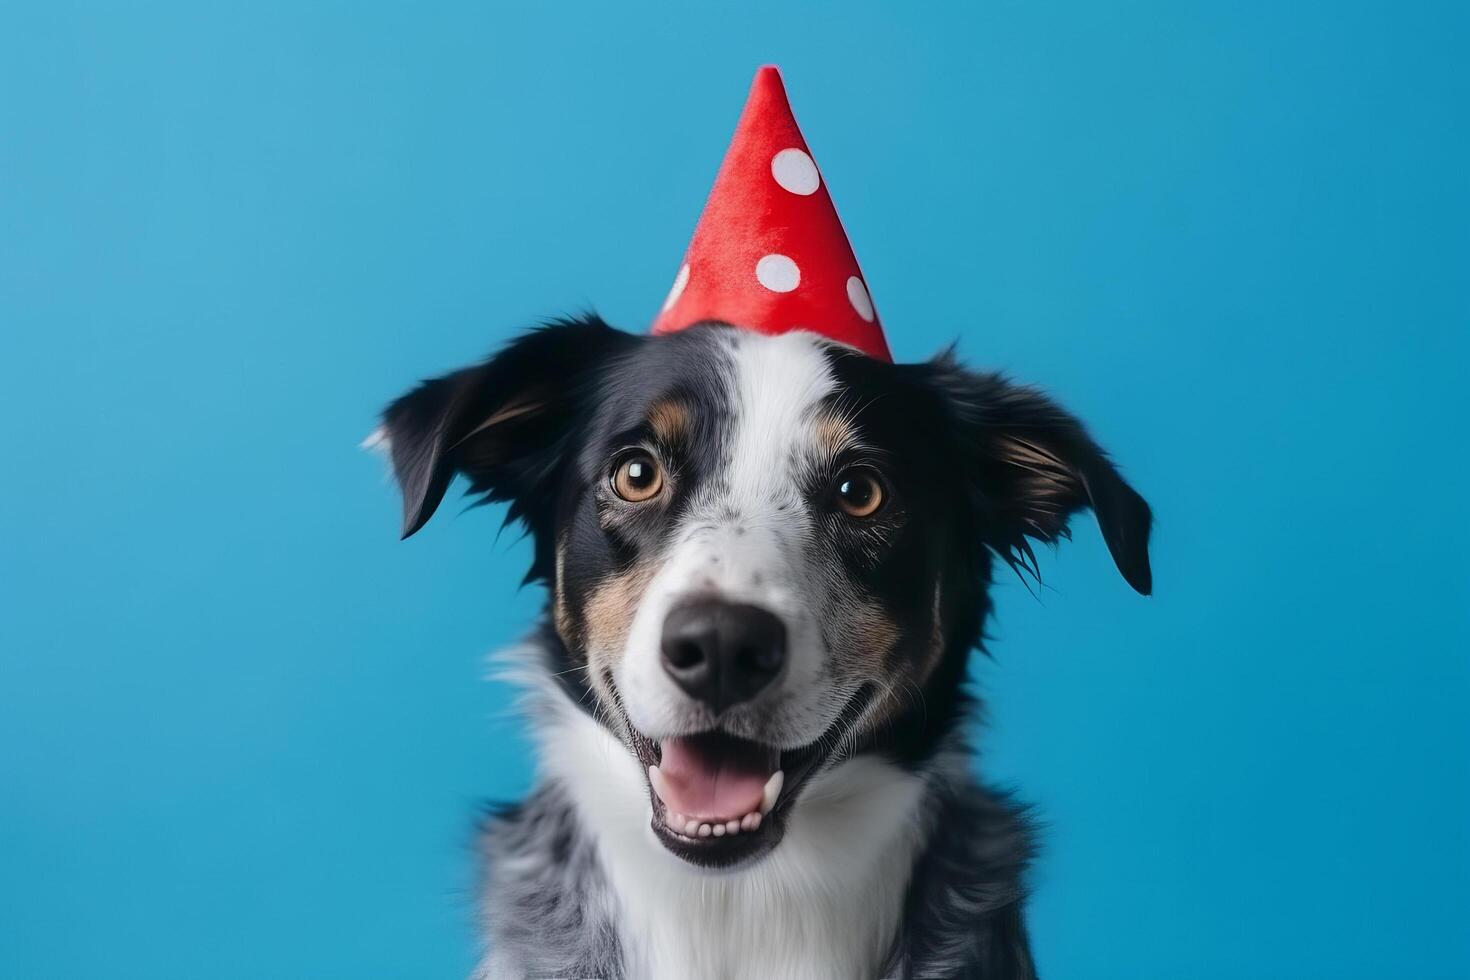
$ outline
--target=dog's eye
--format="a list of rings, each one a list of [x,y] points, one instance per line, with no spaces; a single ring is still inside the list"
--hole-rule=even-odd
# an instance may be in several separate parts
[[[645,452],[637,452],[624,457],[617,463],[612,476],[612,487],[617,496],[626,501],[634,503],[646,502],[658,495],[663,486],[663,475],[661,467],[651,455]]]
[[[841,510],[850,516],[857,518],[864,518],[874,515],[882,506],[885,499],[885,493],[881,482],[873,472],[867,469],[855,468],[843,472],[837,479],[835,493],[836,501]]]

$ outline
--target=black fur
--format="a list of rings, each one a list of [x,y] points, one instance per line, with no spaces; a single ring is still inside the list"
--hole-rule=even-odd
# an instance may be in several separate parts
[[[929,800],[937,830],[916,865],[906,899],[903,926],[883,975],[898,977],[1025,978],[1034,976],[1034,966],[1022,917],[1023,875],[1034,853],[1021,808],[970,783],[958,784],[940,783]]]

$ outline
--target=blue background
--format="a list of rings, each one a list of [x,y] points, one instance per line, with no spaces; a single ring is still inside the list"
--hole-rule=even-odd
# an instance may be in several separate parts
[[[380,461],[356,449],[382,404],[417,379],[473,360],[539,317],[594,306],[616,323],[642,330],[664,296],[757,64],[779,62],[901,359],[921,359],[957,336],[968,359],[1043,384],[1086,419],[1157,508],[1156,598],[1135,597],[1115,574],[1089,518],[1074,544],[1044,558],[1040,601],[1013,580],[1000,585],[994,660],[975,664],[992,704],[982,769],[1036,803],[1048,826],[1031,915],[1038,960],[1047,978],[1470,976],[1470,698],[1466,443],[1470,244],[1468,15],[1459,3],[1162,3],[744,4],[731,9],[337,4],[0,5],[0,973],[7,977],[455,977],[474,959],[472,821],[479,800],[521,794],[532,767],[505,688],[481,681],[483,655],[525,629],[541,597],[516,587],[529,555],[491,512],[445,513],[410,543],[397,542],[398,503]]]

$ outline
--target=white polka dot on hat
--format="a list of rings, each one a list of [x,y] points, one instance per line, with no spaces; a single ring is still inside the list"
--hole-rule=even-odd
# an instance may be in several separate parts
[[[780,186],[791,193],[806,196],[813,194],[820,186],[820,177],[813,159],[803,150],[795,148],[786,148],[773,155],[771,162],[771,174]]]
[[[755,265],[755,275],[760,284],[773,292],[786,293],[795,290],[800,283],[800,270],[794,261],[787,256],[779,254],[770,254],[763,256]]]

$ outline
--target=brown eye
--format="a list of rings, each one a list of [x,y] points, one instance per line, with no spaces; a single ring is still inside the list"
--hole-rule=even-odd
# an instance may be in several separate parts
[[[857,518],[866,518],[877,512],[885,501],[885,495],[882,485],[876,476],[870,471],[862,469],[853,469],[844,472],[838,479],[836,486],[836,500],[839,507],[848,515]]]
[[[623,500],[634,503],[646,502],[658,495],[663,486],[663,473],[657,462],[647,453],[639,452],[626,457],[617,464],[612,477],[613,491]]]

